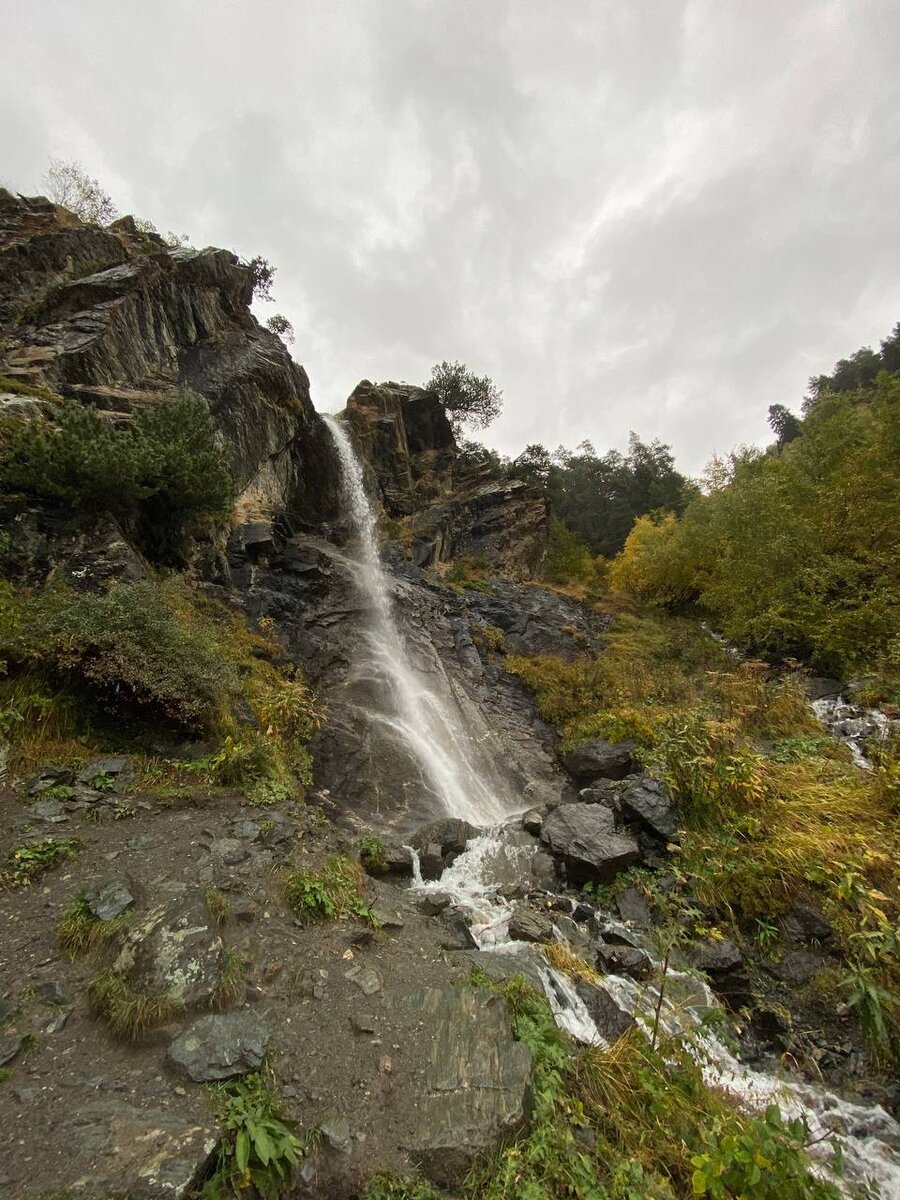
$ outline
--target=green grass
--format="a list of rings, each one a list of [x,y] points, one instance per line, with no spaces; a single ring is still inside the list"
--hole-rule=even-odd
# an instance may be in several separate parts
[[[284,894],[287,904],[298,919],[305,923],[355,916],[372,925],[377,924],[374,915],[362,896],[364,877],[360,864],[342,856],[330,857],[318,873],[300,869],[290,874],[284,884]]]
[[[231,904],[227,897],[219,890],[213,887],[208,889],[205,894],[206,905],[212,919],[218,925],[222,925],[228,921],[231,911]]]
[[[360,860],[364,870],[369,874],[375,876],[386,874],[388,868],[384,843],[379,837],[372,835],[365,835],[360,842]]]
[[[246,966],[236,950],[230,947],[225,948],[219,968],[218,978],[212,1000],[212,1006],[219,1011],[224,1011],[232,1008],[240,996],[246,971]]]
[[[15,377],[0,375],[0,393],[9,393],[41,399],[56,405],[62,403],[62,396],[48,388],[42,386],[29,384]]]
[[[73,959],[84,953],[96,950],[110,941],[128,924],[129,916],[125,913],[108,920],[103,920],[92,913],[83,892],[79,892],[64,913],[57,927],[57,943],[68,956]]]
[[[8,866],[2,873],[2,880],[12,886],[27,886],[62,862],[72,858],[84,845],[80,839],[72,837],[64,838],[47,837],[39,841],[20,846],[11,853]]]
[[[137,1040],[141,1035],[149,1030],[169,1022],[183,1011],[183,1006],[179,1000],[168,994],[147,994],[137,991],[124,978],[109,969],[95,978],[88,984],[88,994],[93,1014],[105,1022],[114,1035],[125,1040]]]

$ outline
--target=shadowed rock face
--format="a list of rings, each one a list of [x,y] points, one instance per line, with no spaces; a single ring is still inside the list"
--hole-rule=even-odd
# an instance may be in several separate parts
[[[128,218],[106,230],[82,224],[75,216],[41,198],[20,198],[0,188],[0,321],[5,326],[0,373],[26,385],[42,386],[109,412],[113,420],[170,399],[185,385],[205,394],[232,461],[239,489],[238,516],[289,514],[307,524],[336,516],[337,477],[329,440],[312,406],[306,371],[293,361],[278,337],[260,326],[249,310],[253,287],[251,272],[228,250],[171,249],[157,235],[140,233]],[[10,404],[21,406],[22,398],[0,393],[0,410]]]

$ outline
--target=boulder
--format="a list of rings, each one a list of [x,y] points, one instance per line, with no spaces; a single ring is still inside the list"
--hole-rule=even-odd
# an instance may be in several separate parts
[[[128,759],[124,758],[104,758],[93,761],[78,773],[76,777],[76,782],[89,787],[96,786],[95,782],[99,779],[108,780],[110,785],[100,790],[120,790],[129,782],[132,774]]]
[[[616,834],[614,817],[611,811],[602,806],[573,803],[559,806],[547,818],[541,832],[541,838],[553,854],[564,863],[567,879],[576,884],[586,882],[609,882],[621,871],[639,862],[642,854],[633,837]]]
[[[620,800],[625,818],[636,822],[661,840],[669,841],[676,835],[678,828],[678,821],[667,789],[664,784],[643,775],[622,790]]]
[[[514,1039],[509,1008],[501,997],[484,989],[462,987],[445,989],[425,989],[407,998],[405,1004],[420,1016],[421,1025],[430,1037],[428,1057],[418,1099],[418,1113],[407,1150],[428,1176],[439,1186],[450,1187],[460,1184],[472,1164],[524,1130],[528,1125],[532,1099],[531,1086],[532,1058],[525,1044]]]
[[[75,778],[74,772],[67,768],[55,766],[45,766],[39,774],[26,781],[24,785],[25,794],[30,797],[35,797],[52,787],[72,785]]]
[[[526,832],[535,836],[539,836],[543,823],[544,815],[540,809],[534,808],[525,812],[522,817],[522,827]]]
[[[409,844],[421,852],[431,845],[438,845],[441,855],[462,853],[472,837],[476,836],[478,831],[467,821],[457,818],[443,818],[419,827],[411,837]]]
[[[135,990],[147,995],[167,994],[188,1008],[210,1004],[215,998],[224,951],[222,938],[211,917],[202,892],[179,898],[153,909],[129,928],[113,967],[114,971],[125,978]]]
[[[565,769],[577,780],[588,782],[599,779],[621,779],[638,769],[633,755],[637,744],[631,740],[614,743],[599,738],[589,740],[572,750],[561,755],[561,762]]]
[[[712,976],[719,976],[737,969],[743,965],[743,957],[741,951],[734,942],[728,939],[713,939],[692,947],[689,956],[694,966]]]
[[[825,943],[833,938],[833,928],[820,912],[811,906],[795,902],[781,918],[780,925],[783,935],[791,941],[806,943]]]
[[[629,922],[634,926],[640,929],[649,929],[653,924],[651,911],[648,903],[643,894],[635,888],[628,888],[616,894],[616,905],[623,921]]]
[[[252,1012],[243,1011],[217,1014],[209,1014],[199,1018],[174,1040],[169,1049],[169,1060],[194,1082],[207,1083],[231,1079],[257,1070],[262,1063],[271,1037],[269,1030]]]
[[[423,846],[419,854],[419,866],[423,880],[433,881],[438,880],[443,873],[445,866],[440,845],[436,843],[431,843]]]
[[[793,987],[801,986],[807,983],[827,965],[827,959],[822,955],[806,949],[792,952],[770,967],[771,973],[784,982]]]
[[[548,915],[522,904],[515,906],[508,928],[509,937],[513,940],[539,943],[550,941],[553,935],[553,925]]]

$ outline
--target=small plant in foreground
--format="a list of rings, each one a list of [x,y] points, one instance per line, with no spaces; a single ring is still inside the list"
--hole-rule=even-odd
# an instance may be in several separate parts
[[[354,915],[371,924],[376,925],[376,918],[362,897],[363,873],[360,865],[343,856],[333,856],[327,860],[322,869],[317,873],[301,870],[294,872],[287,878],[284,888],[285,899],[293,912],[304,923],[326,919],[334,919]]]
[[[228,920],[231,910],[231,903],[224,894],[216,888],[208,888],[205,894],[206,905],[211,917],[217,925],[222,925]]]
[[[218,977],[212,999],[213,1007],[221,1012],[233,1007],[240,995],[245,972],[245,964],[237,952],[233,948],[227,947],[224,952],[220,963]]]
[[[183,1010],[181,1002],[171,995],[165,994],[149,995],[138,991],[120,975],[110,970],[94,978],[88,985],[88,994],[94,1014],[106,1021],[113,1034],[124,1039],[135,1040],[148,1030],[166,1023]]]
[[[362,1200],[440,1200],[440,1194],[426,1181],[407,1176],[402,1177],[390,1172],[381,1172],[370,1180]]]
[[[253,1188],[263,1200],[278,1200],[293,1172],[306,1155],[308,1148],[296,1135],[280,1110],[279,1099],[267,1080],[260,1074],[251,1074],[235,1081],[212,1086],[209,1094],[224,1131],[217,1148],[215,1166],[201,1193],[202,1200],[228,1200]]]
[[[387,873],[388,867],[384,843],[379,837],[372,835],[366,835],[360,841],[360,860],[365,871],[372,875],[381,875]]]
[[[63,861],[72,858],[83,845],[79,838],[60,838],[48,837],[38,842],[26,844],[16,849],[10,857],[10,865],[7,875],[13,886],[26,886]]]
[[[116,917],[106,920],[97,917],[91,910],[86,899],[84,892],[79,892],[64,913],[57,927],[57,942],[62,950],[73,959],[85,952],[94,950],[110,941],[128,923],[128,915],[123,913]]]
[[[870,967],[856,961],[840,984],[850,992],[846,1004],[858,1014],[871,1055],[877,1064],[888,1065],[900,1049],[900,1001],[898,997],[879,984],[875,971]]]

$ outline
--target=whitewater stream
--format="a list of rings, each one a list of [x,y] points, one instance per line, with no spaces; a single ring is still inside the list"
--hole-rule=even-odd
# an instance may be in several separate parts
[[[355,538],[356,582],[366,620],[364,653],[353,668],[360,680],[373,684],[381,706],[367,715],[392,734],[418,768],[424,788],[432,795],[437,815],[462,818],[482,830],[435,882],[423,880],[416,852],[411,848],[415,890],[443,895],[464,915],[477,948],[496,954],[528,956],[532,974],[538,973],[558,1025],[583,1044],[607,1045],[570,978],[551,967],[531,944],[510,939],[508,930],[514,908],[505,896],[510,880],[523,877],[538,844],[522,845],[516,815],[527,807],[500,763],[484,718],[443,671],[416,672],[394,615],[391,579],[380,559],[377,518],[365,492],[363,470],[346,429],[333,417],[325,417],[339,457],[347,518]],[[670,1036],[681,1036],[701,1064],[708,1083],[732,1094],[744,1107],[758,1111],[776,1102],[786,1118],[803,1117],[809,1130],[810,1153],[817,1170],[830,1174],[828,1166],[839,1144],[846,1182],[870,1188],[868,1195],[886,1200],[900,1200],[900,1127],[882,1107],[851,1104],[822,1087],[749,1069],[705,1026],[704,1019],[719,1003],[708,987],[695,976],[669,970],[661,1003],[656,984],[605,974],[600,984],[615,1003],[649,1031],[659,1006],[659,1030]],[[596,910],[598,921],[610,916]]]

